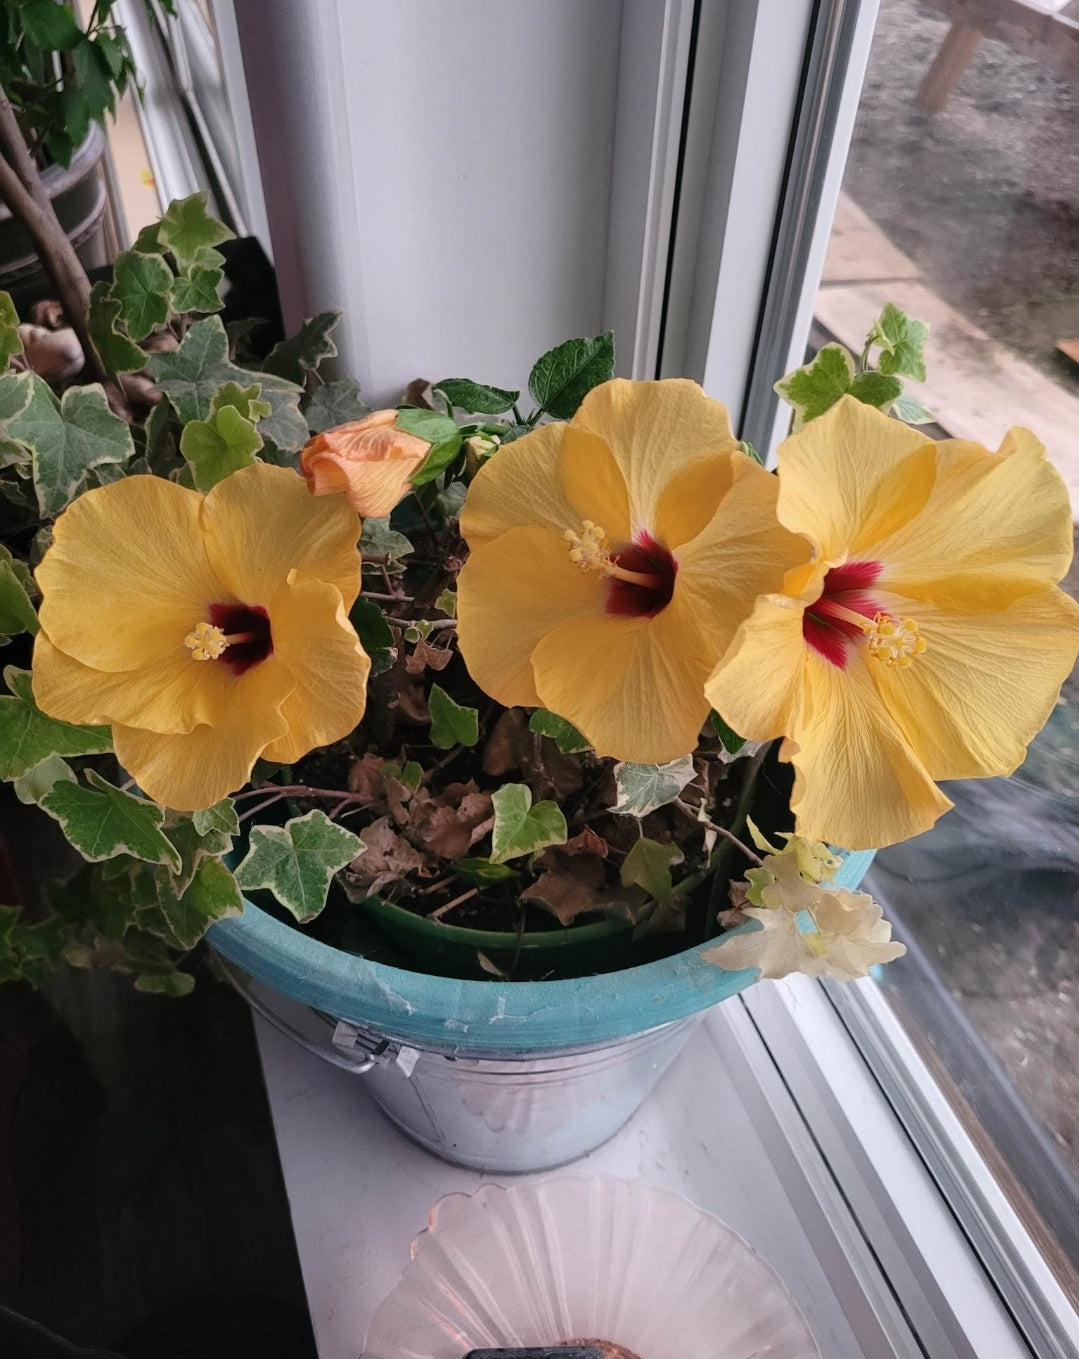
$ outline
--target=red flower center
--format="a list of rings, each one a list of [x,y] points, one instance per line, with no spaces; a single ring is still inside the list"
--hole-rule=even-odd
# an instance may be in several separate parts
[[[880,614],[888,613],[866,592],[877,581],[883,565],[876,561],[852,561],[831,569],[826,573],[821,597],[805,611],[803,622],[803,634],[806,642],[831,663],[841,669],[847,667],[850,643],[864,637],[864,629],[845,615],[851,613],[864,617],[869,624]]]
[[[240,675],[272,654],[273,646],[269,616],[262,606],[227,603],[214,603],[209,606],[209,618],[212,624],[223,632],[228,640],[227,649],[219,658],[235,675]]]
[[[662,611],[672,598],[678,565],[670,551],[658,543],[647,532],[640,532],[632,543],[622,548],[612,549],[610,553],[611,564],[643,579],[628,580],[612,575],[607,583],[606,613],[616,616],[652,617]]]

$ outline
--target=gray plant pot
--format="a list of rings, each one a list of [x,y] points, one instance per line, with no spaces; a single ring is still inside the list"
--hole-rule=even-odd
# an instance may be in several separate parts
[[[51,166],[44,171],[42,178],[60,222],[83,264],[88,270],[108,263],[105,236],[106,187],[101,168],[106,142],[102,129],[94,123],[82,144],[76,149],[68,167]],[[0,288],[7,290],[32,286],[46,278],[31,239],[21,224],[13,218],[6,206],[0,204]]]

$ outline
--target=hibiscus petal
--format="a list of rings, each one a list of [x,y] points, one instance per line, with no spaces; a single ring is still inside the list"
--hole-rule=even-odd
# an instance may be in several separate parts
[[[131,671],[102,671],[84,665],[54,647],[42,631],[34,641],[33,690],[38,707],[58,720],[81,724],[136,724],[154,732],[180,734],[201,723],[216,724],[226,709],[235,679],[227,667],[216,662],[197,662],[186,648],[180,648],[159,661]]]
[[[631,534],[628,493],[622,472],[608,445],[594,434],[566,425],[563,429],[557,470],[564,492],[578,519],[566,526],[577,531],[581,520],[588,519],[603,527],[610,543],[627,543]]]
[[[207,553],[221,579],[238,602],[268,606],[293,569],[299,581],[320,580],[337,587],[348,610],[359,592],[360,562],[356,546],[361,524],[344,496],[312,497],[303,479],[288,469],[258,462],[223,479],[206,495],[201,518]]]
[[[570,560],[567,543],[551,528],[539,526],[517,526],[472,551],[458,578],[457,597],[459,647],[472,677],[485,692],[507,706],[539,706],[530,658],[541,637],[572,618],[601,619],[607,583],[598,573],[582,571]]]
[[[265,758],[290,764],[312,749],[332,743],[349,734],[361,720],[366,707],[366,687],[371,664],[348,621],[339,592],[332,586],[317,582],[287,584],[274,599],[269,611],[276,655],[291,672],[297,684],[280,709],[288,724],[288,733],[273,741],[263,752]]]
[[[694,614],[680,606],[677,588],[671,603],[653,618],[590,616],[562,624],[537,643],[531,657],[536,691],[543,705],[576,725],[601,756],[642,763],[663,763],[683,756],[695,748],[708,708],[702,685],[715,660],[714,639],[700,631]]]
[[[886,566],[882,581],[891,591],[945,608],[988,612],[1057,583],[1068,570],[1072,553],[1071,510],[1067,488],[1047,457],[1044,446],[1028,431],[1017,427],[1009,433],[998,454],[962,441],[944,441],[938,445],[938,482],[922,511],[875,549]]]
[[[745,462],[755,466],[741,454],[725,454],[699,459],[674,473],[659,497],[654,522],[653,537],[672,550],[692,540],[708,525],[734,480],[736,463]]]
[[[739,459],[732,484],[705,529],[675,552],[677,563],[676,594],[682,597],[683,607],[694,614],[699,630],[711,636],[712,668],[730,646],[737,631],[751,611],[757,597],[780,589],[788,572],[806,562],[812,550],[806,540],[782,527],[775,518],[777,479],[748,459]]]
[[[938,789],[902,731],[884,705],[860,652],[855,650],[843,671],[808,649],[805,663],[806,697],[803,721],[789,732],[780,757],[792,760],[797,774],[791,801],[799,834],[854,850],[883,847],[923,832],[953,805]]]
[[[161,734],[124,725],[113,725],[114,750],[121,764],[150,798],[175,811],[191,811],[205,809],[241,787],[249,778],[253,765],[269,744],[286,733],[288,724],[280,709],[295,683],[286,667],[272,658],[236,677],[232,701],[217,725],[199,725],[186,734]]]
[[[172,657],[189,658],[183,647],[183,638],[206,614],[206,606],[225,592],[205,552],[199,525],[203,496],[162,478],[135,475],[88,492],[77,498],[55,522],[53,543],[35,572],[43,597],[40,613],[41,627],[57,648],[84,664],[105,671],[126,671]]]
[[[705,692],[710,704],[738,734],[752,741],[768,741],[793,731],[800,717],[803,700],[803,670],[807,648],[802,628],[804,610],[798,601],[777,593],[758,598],[753,612],[740,629],[732,645],[706,683]]]
[[[581,516],[569,501],[558,475],[559,459],[565,424],[555,423],[540,427],[497,452],[485,462],[471,484],[460,518],[461,531],[472,550],[512,529],[535,524],[546,525],[560,534],[568,528],[579,529]],[[593,519],[609,528],[602,519],[590,514]]]
[[[884,702],[934,779],[967,778],[1009,774],[1023,761],[1028,743],[1043,726],[1055,704],[1060,687],[1072,669],[1079,646],[1079,605],[1056,588],[1021,598],[1008,609],[990,614],[947,613],[913,601],[905,611],[917,624],[928,648],[904,669],[869,664],[871,674]]]
[[[633,528],[654,532],[662,492],[677,469],[695,459],[734,452],[738,445],[732,434],[726,407],[708,397],[696,383],[682,379],[669,379],[659,382],[633,382],[616,378],[593,389],[585,398],[573,421],[575,425],[601,437],[612,451],[623,472],[628,487]]]
[[[875,545],[909,521],[927,503],[936,475],[936,446],[923,435],[848,395],[779,446],[779,520],[791,530],[808,534],[818,546],[820,556],[830,559],[869,553],[878,558]]]

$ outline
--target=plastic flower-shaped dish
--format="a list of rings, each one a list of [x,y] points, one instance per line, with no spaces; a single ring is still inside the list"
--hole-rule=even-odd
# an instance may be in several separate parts
[[[559,1177],[506,1189],[489,1183],[470,1196],[452,1195],[435,1204],[427,1230],[415,1239],[402,1280],[374,1314],[362,1359],[459,1359],[471,1349],[555,1345],[573,1340],[603,1340],[622,1347],[642,1359],[671,1359],[676,1354],[701,1359],[820,1359],[806,1322],[772,1268],[727,1225],[677,1194],[618,1179]]]
[[[506,706],[546,707],[579,728],[599,755],[635,762],[662,764],[694,750],[709,709],[703,685],[760,593],[780,588],[787,569],[808,560],[809,544],[776,521],[777,480],[743,453],[731,433],[726,409],[689,380],[634,382],[615,379],[591,390],[570,423],[548,423],[507,446],[482,467],[469,489],[460,524],[471,553],[459,577],[457,608],[461,650],[472,677],[485,692]]]
[[[1026,746],[1044,724],[1075,659],[1079,638],[1079,606],[1057,587],[1072,558],[1072,525],[1067,490],[1034,434],[1015,427],[996,453],[964,440],[937,442],[848,396],[780,445],[778,519],[814,545],[814,561],[789,573],[781,591],[760,597],[704,691],[738,735],[762,742],[785,736],[780,758],[793,762],[796,777],[791,806],[800,835],[853,849],[879,848],[925,831],[952,805],[935,781],[1010,774],[1024,758]]]
[[[357,518],[343,496],[314,500],[300,477],[283,468],[257,463],[232,474],[204,495],[157,476],[134,476],[85,492],[56,521],[54,539],[36,572],[43,599],[33,664],[33,693],[41,711],[68,723],[111,724],[116,757],[150,797],[179,812],[204,809],[245,783],[258,757],[287,763],[350,732],[364,714],[369,662],[347,617],[360,585]]]

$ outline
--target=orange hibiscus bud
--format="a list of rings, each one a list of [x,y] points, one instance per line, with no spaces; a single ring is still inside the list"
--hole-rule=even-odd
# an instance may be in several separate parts
[[[429,441],[396,428],[397,410],[388,409],[373,412],[361,419],[324,431],[308,442],[301,454],[301,470],[314,496],[345,492],[354,509],[363,517],[381,517],[389,514],[408,491],[411,478],[426,458],[431,446]]]

